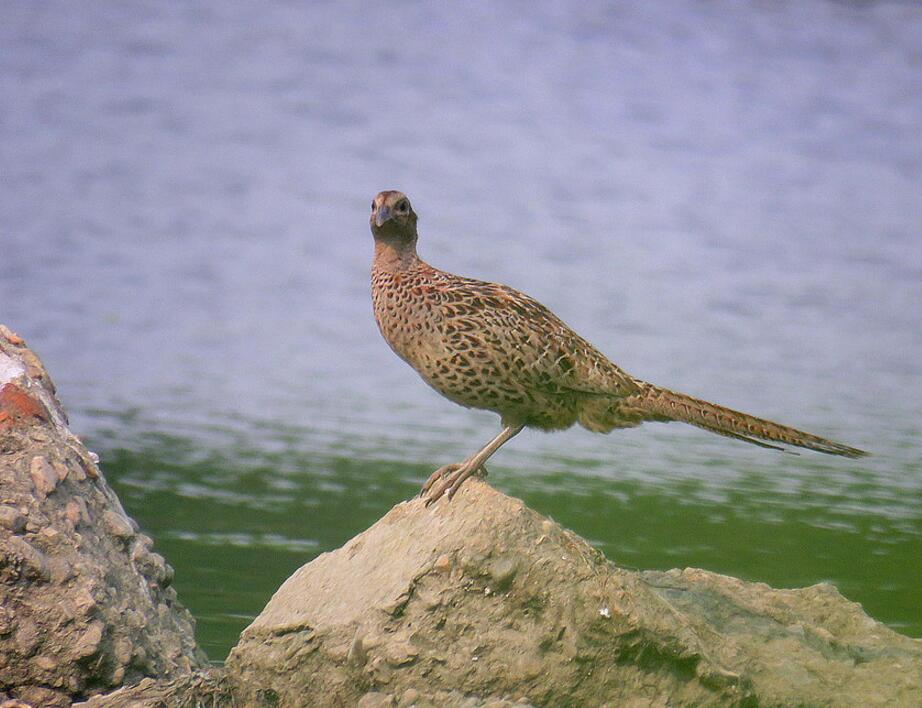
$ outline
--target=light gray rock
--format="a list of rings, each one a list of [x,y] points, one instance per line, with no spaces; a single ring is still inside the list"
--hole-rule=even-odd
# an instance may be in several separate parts
[[[592,705],[888,705],[922,705],[922,642],[899,635],[865,615],[859,605],[845,600],[830,584],[782,591],[697,569],[638,572],[617,568],[580,538],[478,480],[471,480],[450,503],[442,501],[427,509],[419,499],[399,504],[376,524],[334,552],[321,555],[289,578],[243,635],[227,661],[228,675],[246,705],[400,704],[408,694],[422,705]]]
[[[37,706],[70,705],[70,701],[148,677],[175,677],[205,665],[205,658],[194,642],[192,617],[176,600],[170,582],[172,570],[149,550],[150,538],[139,536],[89,452],[67,427],[65,414],[54,397],[54,388],[40,361],[15,334],[0,325],[0,609],[0,703],[13,698]]]

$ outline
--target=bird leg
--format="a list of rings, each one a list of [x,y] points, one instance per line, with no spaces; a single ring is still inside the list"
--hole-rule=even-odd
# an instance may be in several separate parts
[[[524,429],[524,425],[506,425],[500,433],[476,453],[461,463],[455,463],[443,466],[434,472],[424,485],[420,495],[426,494],[426,506],[430,505],[447,493],[448,499],[452,498],[466,479],[480,470],[486,471],[484,465],[487,460],[494,453],[506,442]]]
[[[432,473],[422,487],[417,496],[424,497],[431,487],[438,481],[459,469],[463,463],[450,463],[442,466]],[[484,478],[488,477],[488,472],[486,465],[482,465],[473,473],[477,476]]]

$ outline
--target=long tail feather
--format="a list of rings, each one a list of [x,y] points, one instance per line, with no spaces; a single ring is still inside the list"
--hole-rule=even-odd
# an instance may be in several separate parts
[[[672,420],[685,422],[709,431],[765,447],[784,449],[761,441],[770,441],[804,448],[828,454],[855,458],[867,455],[865,451],[787,426],[649,384],[645,384],[642,392],[630,397],[625,402],[631,409],[643,411],[650,420]]]

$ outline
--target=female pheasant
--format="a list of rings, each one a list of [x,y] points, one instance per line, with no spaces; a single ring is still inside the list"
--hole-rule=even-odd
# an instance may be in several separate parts
[[[638,425],[646,421],[681,421],[723,435],[777,450],[771,441],[847,457],[860,457],[866,452],[805,432],[655,386],[627,374],[536,300],[508,286],[454,275],[430,266],[417,256],[417,216],[405,195],[398,191],[382,191],[373,200],[370,221],[375,247],[372,275],[372,295],[376,321],[388,345],[440,394],[463,406],[490,410],[500,414],[503,430],[464,462],[446,465],[433,472],[420,491],[430,504],[446,493],[450,500],[467,478],[483,468],[485,461],[501,446],[527,426],[549,431],[568,428],[576,423],[597,433]]]

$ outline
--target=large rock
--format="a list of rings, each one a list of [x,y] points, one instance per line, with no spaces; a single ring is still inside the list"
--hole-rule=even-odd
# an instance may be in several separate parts
[[[449,504],[443,500],[427,509],[419,499],[399,504],[377,523],[339,549],[316,558],[288,579],[242,636],[226,667],[245,705],[478,705],[488,700],[520,701],[540,705],[852,705],[869,706],[922,705],[922,642],[899,635],[869,617],[827,584],[781,591],[700,570],[634,572],[617,568],[580,538],[478,480],[471,480]]]
[[[205,664],[205,658],[194,642],[192,617],[176,600],[171,568],[152,548],[152,542],[126,514],[101,473],[94,458],[67,427],[66,416],[54,396],[54,387],[39,360],[16,335],[0,324],[0,702],[12,697],[40,706],[69,705],[70,701],[151,676],[171,678]]]

